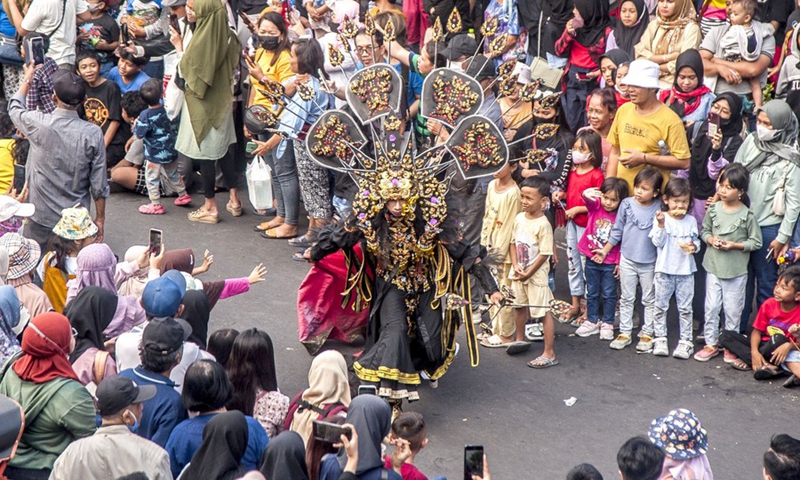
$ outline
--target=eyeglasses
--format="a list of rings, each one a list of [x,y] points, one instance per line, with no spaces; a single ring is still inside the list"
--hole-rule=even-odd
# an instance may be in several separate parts
[[[723,108],[718,105],[720,104],[714,104],[711,109],[720,114],[726,115],[730,115],[731,111],[728,109]]]
[[[359,47],[361,46],[356,46],[356,51],[359,55],[372,53],[374,51],[374,47],[370,45],[371,46],[367,46]]]

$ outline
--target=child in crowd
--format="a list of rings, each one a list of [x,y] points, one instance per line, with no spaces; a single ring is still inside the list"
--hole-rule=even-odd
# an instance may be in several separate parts
[[[800,440],[785,434],[780,434],[772,437],[769,449],[763,456],[763,480],[792,480],[800,478]]]
[[[708,246],[703,259],[703,266],[707,272],[706,287],[704,339],[707,346],[693,356],[696,360],[704,362],[719,355],[720,314],[724,305],[725,330],[738,332],[744,303],[747,278],[747,267],[751,252],[761,247],[762,241],[761,231],[751,210],[742,202],[749,185],[749,174],[740,164],[732,164],[727,166],[719,178],[717,192],[720,201],[709,205],[703,223],[701,238]],[[725,349],[724,358],[726,363],[733,363],[738,358],[732,353]]]
[[[664,192],[664,204],[666,211],[656,212],[656,221],[649,236],[658,251],[654,275],[655,293],[655,314],[654,318],[655,338],[653,345],[653,354],[657,356],[665,356],[669,354],[667,342],[667,313],[671,297],[675,295],[679,315],[680,335],[679,343],[673,353],[673,358],[688,359],[693,353],[692,318],[692,302],[694,294],[694,275],[697,270],[693,254],[700,248],[700,244],[696,220],[687,214],[691,209],[692,195],[688,180],[674,177],[668,182]]]
[[[129,136],[129,130],[121,127],[122,119],[120,103],[121,95],[119,85],[101,76],[101,68],[98,53],[92,50],[85,50],[78,53],[76,61],[78,75],[87,83],[85,88],[86,94],[85,99],[78,109],[79,116],[100,127],[103,132],[106,151],[107,166],[112,169],[125,155],[125,144]]]
[[[518,304],[547,305],[554,297],[549,285],[549,260],[554,250],[553,229],[544,214],[550,192],[550,183],[538,176],[525,178],[521,186],[521,200],[522,212],[515,217],[510,252],[512,270],[509,276]],[[508,355],[527,351],[531,345],[525,341],[524,331],[529,312],[532,318],[543,318],[544,348],[543,354],[526,364],[530,367],[539,369],[546,368],[559,364],[553,349],[554,339],[554,325],[552,316],[547,307],[515,308],[516,341],[507,348]]]
[[[128,0],[125,9],[125,20],[133,21],[137,25],[141,27],[146,27],[155,24],[159,19],[161,12],[161,0]]]
[[[427,477],[413,464],[416,456],[427,445],[428,441],[424,419],[422,415],[416,412],[403,412],[392,423],[389,438],[392,444],[400,440],[408,443],[408,447],[411,452],[410,456],[401,467],[401,475],[404,480],[427,480]],[[385,468],[392,469],[392,458],[386,455],[385,460]]]
[[[572,468],[567,475],[566,480],[603,480],[602,474],[592,465],[587,463],[583,463]]]
[[[497,270],[496,278],[501,286],[511,287],[511,281],[509,275],[512,269],[510,254],[510,245],[515,218],[521,209],[520,190],[512,175],[517,169],[518,162],[510,162],[498,172],[494,176],[488,187],[481,236],[481,245],[487,249],[487,255],[484,260],[490,268]],[[514,324],[513,311],[508,308],[503,308],[497,313],[494,308],[490,311],[493,319],[492,326],[492,334],[484,337],[481,341],[482,345],[488,347],[502,347],[514,341]]]
[[[656,259],[656,249],[648,237],[654,222],[655,214],[661,207],[660,196],[663,178],[659,171],[650,167],[644,167],[634,178],[634,197],[622,200],[609,240],[603,248],[595,252],[596,261],[605,259],[613,248],[620,244],[619,274],[620,278],[620,334],[612,344],[621,349],[630,344],[633,327],[633,306],[637,293],[637,286],[641,286],[642,292],[641,302],[644,307],[644,324],[635,350],[645,352],[652,350],[654,328],[654,308],[655,294],[653,284]]]
[[[133,132],[136,137],[142,139],[144,144],[145,176],[150,203],[139,207],[139,213],[150,215],[161,215],[165,212],[160,200],[160,183],[164,177],[170,182],[170,187],[180,195],[175,199],[174,204],[178,206],[185,206],[191,202],[191,198],[186,191],[183,181],[178,172],[175,145],[176,135],[171,122],[164,107],[161,103],[163,89],[161,80],[156,79],[148,79],[139,91],[149,108],[141,113],[135,122]],[[161,175],[162,169],[167,175]]]
[[[787,387],[793,387],[800,370],[800,354],[796,351],[797,337],[800,333],[800,283],[800,266],[791,266],[780,275],[773,291],[773,297],[766,300],[761,306],[753,323],[753,331],[749,337],[734,331],[723,331],[720,337],[720,345],[729,350],[751,367],[757,380],[769,380],[784,373],[779,367],[786,362],[787,368],[795,375],[787,381]],[[738,368],[737,364],[732,364],[733,368]]]
[[[572,307],[565,321],[570,323],[581,314],[581,303],[584,299],[586,288],[584,277],[584,269],[585,259],[578,250],[578,245],[586,230],[588,221],[587,208],[582,197],[584,191],[600,187],[603,182],[604,177],[600,168],[603,157],[601,137],[592,129],[584,129],[577,133],[571,152],[573,166],[568,175],[566,194],[566,209],[565,213],[568,220],[566,231],[569,288],[572,299]],[[556,202],[560,194],[554,194]]]
[[[145,56],[141,57],[137,57],[123,49],[118,49],[117,52],[119,59],[116,67],[112,68],[108,74],[107,78],[118,85],[122,94],[134,91],[139,91],[144,83],[151,78],[141,70],[149,61],[149,57]]]
[[[622,105],[630,101],[630,98],[627,87],[621,80],[626,76],[629,69],[629,63],[625,63],[617,66],[616,73],[616,80],[614,85],[614,89],[618,108]]]
[[[89,211],[85,208],[78,206],[62,210],[62,217],[53,229],[47,245],[48,250],[37,267],[37,273],[42,282],[42,288],[47,295],[55,311],[62,313],[65,305],[68,288],[67,282],[75,278],[78,269],[77,256],[81,249],[94,242],[98,229],[92,220]]]
[[[101,0],[86,0],[90,20],[79,25],[78,42],[79,52],[87,51],[95,53],[100,67],[100,75],[106,76],[114,66],[116,58],[113,52],[119,47],[120,29],[115,19],[107,13],[107,3]]]
[[[630,64],[631,59],[628,53],[620,49],[611,49],[613,50],[608,50],[600,57],[600,69],[603,88],[614,88],[617,83],[617,70],[619,66]]]
[[[578,245],[578,249],[585,258],[585,265],[587,292],[587,320],[576,330],[576,336],[585,337],[599,333],[601,340],[614,341],[614,320],[617,295],[617,278],[619,271],[619,247],[612,248],[607,256],[600,253],[608,242],[617,216],[617,211],[622,200],[628,196],[628,185],[623,179],[611,177],[603,181],[599,190],[594,188],[583,191],[583,198],[589,213],[588,225]],[[613,347],[617,349],[623,348],[632,341],[627,336],[627,344]],[[602,322],[600,321],[601,295],[602,297]]]
[[[619,470],[621,480],[660,480],[665,457],[664,451],[653,444],[647,437],[641,436],[637,436],[631,438],[622,445],[617,454],[617,463]]]

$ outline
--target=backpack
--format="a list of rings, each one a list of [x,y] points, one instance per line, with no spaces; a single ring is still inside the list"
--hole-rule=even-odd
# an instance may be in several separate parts
[[[290,403],[283,428],[284,432],[289,430],[295,414],[299,408],[312,410],[318,414],[317,420],[321,420],[329,416],[347,412],[347,407],[340,403],[328,404],[321,408],[302,399],[303,390],[294,397],[294,399]]]

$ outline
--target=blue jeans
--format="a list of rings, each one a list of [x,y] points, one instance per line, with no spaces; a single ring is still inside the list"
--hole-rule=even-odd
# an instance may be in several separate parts
[[[587,320],[594,323],[598,321],[602,294],[602,322],[609,324],[613,324],[615,315],[615,308],[617,296],[617,281],[614,275],[615,264],[599,264],[587,258],[585,263],[584,272],[586,277],[587,291]]]
[[[284,140],[288,144],[279,158],[277,155],[278,147],[272,149],[265,158],[273,173],[272,180],[273,191],[276,202],[277,216],[285,218],[285,223],[292,226],[298,226],[299,216],[300,190],[293,145],[290,140]]]
[[[763,240],[762,247],[751,253],[748,265],[748,278],[745,297],[745,302],[739,327],[739,332],[744,333],[749,323],[754,297],[759,307],[769,298],[773,296],[773,292],[778,276],[778,264],[773,260],[767,262],[765,258],[770,244],[777,236],[780,224],[766,226],[760,226]]]
[[[14,39],[11,38],[12,43],[7,43],[6,39],[9,37],[3,37],[5,42],[0,44],[0,64],[6,64],[19,66],[23,66],[23,61],[19,53],[15,44],[13,43]]]
[[[587,262],[587,258],[579,252],[577,247],[580,239],[583,235],[586,228],[579,226],[573,221],[568,221],[566,228],[566,236],[568,263],[568,280],[571,296],[583,296],[586,292],[586,288],[584,278],[585,263]]]

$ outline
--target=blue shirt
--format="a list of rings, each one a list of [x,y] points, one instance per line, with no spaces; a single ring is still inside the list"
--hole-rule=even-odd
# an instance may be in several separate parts
[[[156,108],[149,108],[141,112],[134,125],[133,135],[143,140],[144,152],[144,157],[147,161],[158,164],[166,164],[170,163],[177,158],[177,153],[175,149],[176,135],[171,122],[164,107],[160,105]]]
[[[654,221],[656,213],[661,207],[661,201],[657,199],[649,206],[645,207],[638,204],[632,196],[622,200],[618,209],[617,216],[608,241],[613,246],[617,246],[621,241],[620,254],[627,259],[636,263],[655,264],[657,253],[656,247],[649,237]]]
[[[286,133],[293,134],[300,132],[305,124],[311,124],[315,122],[323,112],[323,109],[329,109],[333,105],[333,101],[330,95],[322,91],[321,82],[316,78],[311,75],[309,83],[316,93],[315,97],[310,100],[303,100],[298,91],[287,104],[284,111],[281,115],[278,130]],[[276,157],[281,159],[287,147],[291,148],[291,144],[289,144],[289,139],[283,137],[276,150]]]
[[[131,379],[139,385],[154,385],[158,391],[152,399],[143,402],[144,411],[136,434],[150,440],[164,448],[173,430],[179,423],[187,418],[187,413],[182,404],[180,394],[174,389],[176,385],[170,378],[162,375],[144,370],[141,366],[130,369],[126,369],[118,374]]]
[[[14,38],[16,32],[15,28],[10,21],[8,16],[0,4],[0,34],[5,35],[3,36]]]
[[[129,83],[124,82],[121,75],[119,74],[118,67],[114,67],[108,74],[107,79],[113,81],[118,84],[123,95],[131,91],[139,91],[143,83],[150,79],[148,75],[142,71]]]
[[[169,455],[172,474],[176,479],[186,465],[190,463],[193,456],[202,444],[202,436],[205,425],[217,414],[206,414],[185,420],[175,427],[170,436],[165,448]],[[260,458],[269,441],[266,432],[259,422],[252,417],[246,416],[248,427],[248,444],[241,464],[248,470],[258,470]]]

